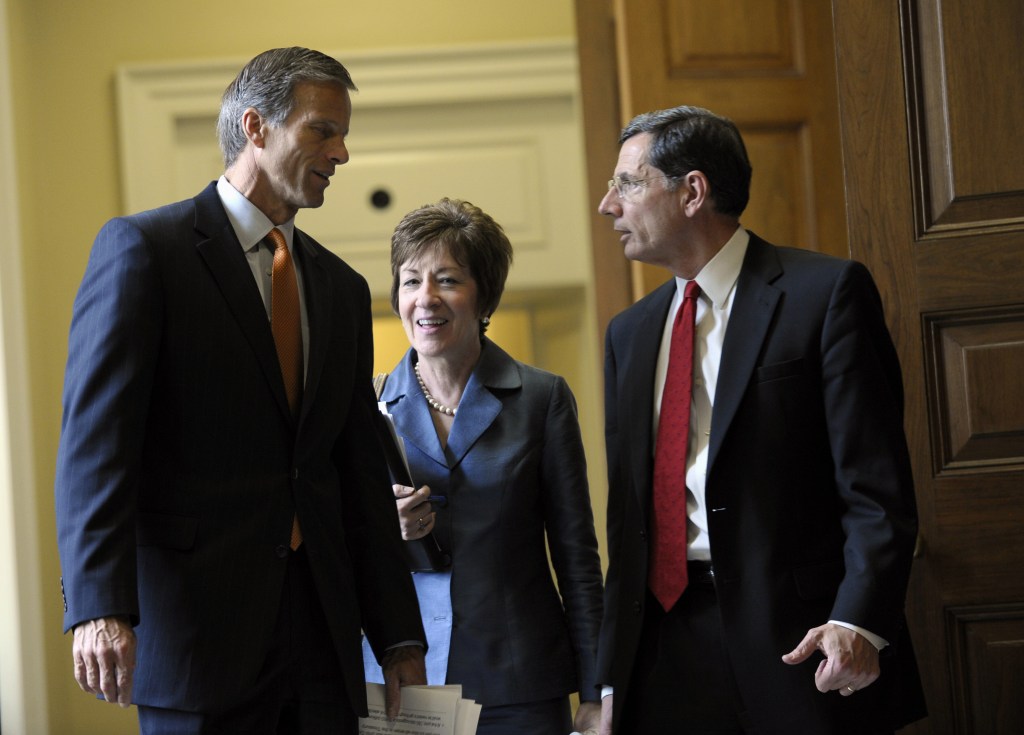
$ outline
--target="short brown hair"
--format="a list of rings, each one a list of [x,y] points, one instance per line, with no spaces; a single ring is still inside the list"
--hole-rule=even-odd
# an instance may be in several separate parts
[[[502,227],[491,217],[478,207],[467,201],[445,198],[434,204],[425,205],[406,214],[396,227],[391,240],[391,268],[393,279],[391,293],[391,305],[397,315],[401,269],[403,265],[433,249],[440,249],[450,254],[459,265],[468,269],[477,286],[477,311],[480,318],[488,318],[498,307],[513,257],[511,244]],[[487,326],[481,323],[481,335]]]

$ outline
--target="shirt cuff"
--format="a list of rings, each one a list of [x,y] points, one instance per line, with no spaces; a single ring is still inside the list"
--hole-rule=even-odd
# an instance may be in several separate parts
[[[602,686],[601,693],[601,699],[603,700],[604,698],[613,694],[613,687],[605,685],[606,686]]]
[[[836,620],[829,620],[828,622],[854,631],[866,638],[876,649],[880,651],[884,648],[889,645],[888,641],[880,637],[861,627],[840,621]]]
[[[413,640],[400,642],[386,648],[385,651],[389,651],[400,647],[407,646],[416,646],[421,648],[425,648],[425,644],[421,641]]]

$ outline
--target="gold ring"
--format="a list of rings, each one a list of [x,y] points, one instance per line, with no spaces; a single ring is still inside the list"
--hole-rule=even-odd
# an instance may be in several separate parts
[[[848,685],[846,688],[851,693],[855,693],[856,690],[851,686]]]
[[[422,517],[418,519],[418,525],[420,529],[424,528],[426,524],[424,518],[423,519]]]

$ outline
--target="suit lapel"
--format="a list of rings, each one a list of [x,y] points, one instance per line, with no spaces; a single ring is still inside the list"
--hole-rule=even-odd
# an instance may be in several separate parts
[[[652,432],[655,371],[667,313],[677,286],[674,279],[656,289],[639,307],[641,311],[637,316],[638,326],[625,354],[620,354],[618,359],[626,361],[626,368],[617,380],[623,395],[619,401],[619,433],[631,432],[634,436],[620,438],[620,447],[624,444],[630,447],[628,461],[633,469],[634,488],[638,495],[639,507],[646,511],[652,481],[654,437]]]
[[[456,466],[502,411],[502,403],[493,393],[491,389],[515,390],[521,388],[521,378],[512,358],[491,341],[485,339],[482,352],[477,366],[471,375],[463,394],[457,416],[449,435],[447,453],[452,467]]]
[[[308,354],[300,420],[304,417],[313,403],[323,371],[330,332],[333,327],[331,318],[332,310],[332,295],[329,286],[328,275],[314,248],[305,233],[295,228],[293,249],[301,252],[299,263],[303,277],[304,297],[309,336]]]
[[[737,289],[724,343],[712,416],[712,428],[709,448],[708,471],[712,468],[723,440],[751,380],[758,356],[768,333],[781,293],[772,283],[783,271],[772,247],[752,233],[737,285]]]
[[[196,210],[197,250],[205,262],[246,339],[250,344],[282,413],[290,418],[286,395],[271,331],[268,322],[265,308],[260,298],[259,291],[238,240],[217,195],[214,183],[194,199]]]
[[[416,382],[413,370],[413,350],[410,349],[396,368],[389,376],[382,395],[394,420],[396,428],[406,443],[416,447],[421,453],[440,465],[446,467],[448,463],[441,446],[429,412],[430,410]]]
[[[492,389],[514,390],[522,387],[521,378],[513,359],[496,345],[485,339],[481,357],[465,388],[456,417],[449,435],[447,448],[442,449],[428,406],[416,381],[413,371],[413,351],[409,350],[387,382],[382,397],[387,403],[397,428],[404,438],[437,463],[450,469],[458,465],[487,429],[491,426],[502,410],[502,402],[493,394]]]

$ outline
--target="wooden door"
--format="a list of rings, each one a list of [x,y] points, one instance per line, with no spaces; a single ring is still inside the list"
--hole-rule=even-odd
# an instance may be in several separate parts
[[[686,104],[704,107],[735,120],[744,137],[754,172],[750,203],[742,219],[744,225],[771,241],[842,255],[848,254],[842,185],[831,18],[829,3],[816,0],[613,0],[611,6],[589,0],[579,0],[577,5],[583,55],[601,31],[614,34],[618,75],[617,106],[620,112],[619,127],[640,112]],[[633,297],[637,298],[669,278],[665,269],[637,264],[632,267]],[[606,188],[618,150],[613,137],[607,174],[595,185]],[[604,63],[600,57],[583,58],[584,85],[597,81],[595,74],[587,75],[586,62]],[[602,9],[612,14],[603,27],[595,17]],[[597,114],[585,108],[589,120]],[[585,100],[591,89],[585,85]]]
[[[865,0],[834,2],[834,37],[825,0],[707,3],[720,17],[682,0],[577,0],[577,15],[591,199],[599,200],[618,150],[605,141],[616,126],[640,111],[684,103],[700,104],[736,119],[750,145],[754,168],[752,206],[743,223],[769,238],[828,251],[846,239],[831,232],[838,211],[847,216],[849,252],[869,266],[880,287],[903,367],[907,399],[907,423],[920,511],[921,535],[907,603],[931,715],[906,733],[997,735],[1024,732],[1024,347],[1024,4],[1016,0]],[[664,276],[629,269],[607,225],[595,219],[593,241],[601,323]],[[813,177],[834,166],[814,120],[785,124],[800,103],[780,96],[780,91],[817,97],[807,110],[838,105],[845,199]],[[827,90],[832,61],[814,56],[814,47],[833,44],[839,92]],[[800,128],[799,157],[778,153]],[[803,85],[794,68],[825,75]],[[788,67],[778,49],[791,48],[799,40]],[[768,212],[752,208],[771,198]]]
[[[835,3],[838,79],[852,256],[867,263],[880,284],[903,365],[907,389],[907,426],[912,449],[922,534],[909,597],[912,627],[932,716],[911,731],[936,735],[1024,733],[1024,225],[1024,5],[1018,0],[862,0]]]

